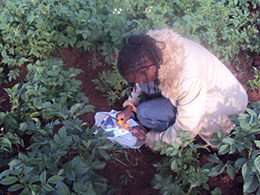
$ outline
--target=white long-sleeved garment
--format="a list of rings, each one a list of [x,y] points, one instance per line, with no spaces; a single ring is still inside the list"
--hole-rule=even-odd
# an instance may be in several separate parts
[[[160,82],[159,88],[164,96],[170,99],[173,105],[177,106],[177,113],[176,122],[165,131],[162,132],[152,131],[147,132],[145,143],[152,148],[154,141],[161,140],[169,144],[175,140],[179,142],[177,138],[177,130],[191,131],[192,137],[198,135],[210,145],[209,141],[213,133],[222,130],[226,134],[230,132],[234,125],[228,117],[231,114],[241,114],[247,106],[248,100],[247,94],[243,87],[225,65],[205,48],[198,44],[190,40],[181,37],[172,30],[168,29],[149,31],[148,34],[155,39],[166,43],[166,48],[162,50],[164,62],[160,67],[158,74]],[[137,89],[122,106],[131,104],[135,110],[139,103],[138,95],[142,92],[141,88],[136,84]]]

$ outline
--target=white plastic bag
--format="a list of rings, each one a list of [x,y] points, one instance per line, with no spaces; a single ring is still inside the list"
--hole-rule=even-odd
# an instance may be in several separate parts
[[[123,129],[117,125],[116,120],[113,118],[116,118],[117,111],[112,110],[111,112],[97,112],[95,115],[95,123],[97,126],[101,126],[106,132],[110,132],[112,131],[114,135],[113,137],[108,137],[109,140],[114,141],[118,143],[124,147],[136,148],[140,148],[142,146],[143,142],[143,141],[132,135],[130,131],[128,130]],[[134,126],[138,126],[138,122],[137,124],[133,119],[130,119],[127,121],[131,124],[130,125],[129,127]],[[109,115],[112,117],[107,117]],[[105,120],[103,119],[108,118]],[[102,122],[102,126],[101,124]]]

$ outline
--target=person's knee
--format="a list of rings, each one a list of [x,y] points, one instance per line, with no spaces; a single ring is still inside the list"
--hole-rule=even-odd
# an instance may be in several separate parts
[[[148,111],[147,110],[147,105],[146,107],[144,103],[140,104],[137,108],[137,110],[136,114],[139,121],[141,122],[147,118],[147,116],[146,116]]]

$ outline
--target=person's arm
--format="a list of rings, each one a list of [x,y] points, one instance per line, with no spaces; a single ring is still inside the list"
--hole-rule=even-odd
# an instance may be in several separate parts
[[[123,120],[122,125],[122,127],[124,127],[127,121],[130,117],[131,116],[131,112],[136,112],[137,108],[137,107],[139,104],[139,102],[140,98],[138,97],[141,93],[142,91],[138,84],[136,84],[136,89],[132,91],[131,95],[123,104],[123,106],[124,110],[120,112],[116,115],[116,118],[119,120]],[[121,126],[120,123],[119,125]]]
[[[199,78],[190,78],[182,83],[179,87],[179,94],[177,98],[177,113],[176,122],[165,131],[162,132],[152,131],[146,134],[145,144],[151,148],[153,148],[153,142],[161,140],[169,144],[175,140],[180,143],[180,140],[177,138],[178,130],[191,131],[191,137],[195,137],[198,133],[200,129],[200,124],[202,119],[205,114],[205,110],[206,92],[207,88],[205,83]]]

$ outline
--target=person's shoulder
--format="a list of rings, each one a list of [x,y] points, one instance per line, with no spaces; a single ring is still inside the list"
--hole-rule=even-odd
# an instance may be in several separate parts
[[[176,32],[172,29],[166,28],[162,29],[149,30],[147,33],[147,34],[159,41],[163,41],[167,43],[168,42],[174,40],[174,41],[177,40],[181,39],[181,36]]]

